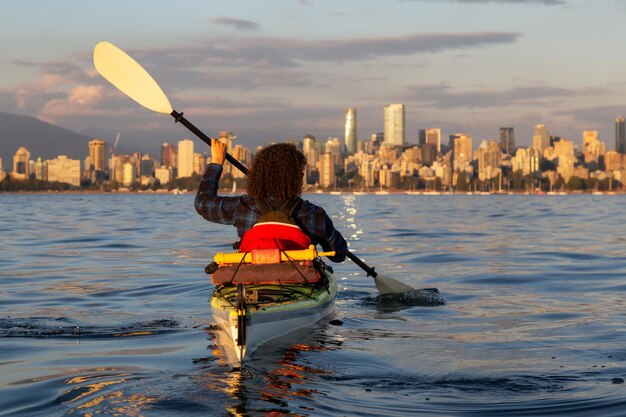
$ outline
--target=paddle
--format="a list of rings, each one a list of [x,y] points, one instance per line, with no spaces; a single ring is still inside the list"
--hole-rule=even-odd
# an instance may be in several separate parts
[[[173,109],[168,99],[162,90],[149,73],[132,58],[120,49],[108,42],[99,42],[94,49],[94,65],[99,73],[119,90],[141,105],[155,112],[169,114],[186,127],[203,141],[210,146],[212,140],[183,117],[183,112],[179,113]],[[379,274],[350,251],[348,251],[347,257],[366,272],[368,276],[373,276],[377,288],[381,295],[388,294],[398,294],[416,290],[410,286],[399,281]],[[249,169],[226,152],[226,159],[246,175]]]

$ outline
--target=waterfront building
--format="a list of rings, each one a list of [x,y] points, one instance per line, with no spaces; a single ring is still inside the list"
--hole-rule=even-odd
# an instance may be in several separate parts
[[[520,171],[525,176],[539,171],[540,155],[539,151],[533,147],[531,148],[521,148],[517,149],[515,154],[511,160],[511,167],[513,172]]]
[[[335,161],[333,155],[330,153],[325,153],[321,155],[317,165],[317,167],[319,174],[319,185],[324,188],[326,188],[335,185]]]
[[[314,147],[305,152],[304,154],[306,158],[307,162],[307,166],[310,168],[316,167],[319,160],[320,152]]]
[[[310,134],[308,134],[304,136],[303,141],[303,152],[305,155],[311,150],[316,148],[316,137]]]
[[[606,146],[599,138],[599,131],[583,131],[583,150],[584,160],[586,164],[590,164],[595,163],[596,166],[593,168],[597,168],[597,165],[600,161],[600,157],[604,156],[606,152]]]
[[[111,168],[110,179],[115,182],[119,183],[123,183],[124,169],[124,164],[131,161],[131,156],[123,154],[125,155],[115,155],[111,160],[110,166]]]
[[[161,166],[168,168],[177,168],[177,150],[175,146],[171,144],[167,143],[163,143],[161,149]]]
[[[192,176],[194,169],[193,162],[194,146],[194,142],[189,139],[184,139],[178,142],[178,149],[177,170],[178,168],[177,178],[181,178],[188,177]]]
[[[472,137],[466,134],[462,133],[458,133],[450,136],[453,153],[453,167],[454,171],[461,170],[465,170],[466,165],[472,160]]]
[[[349,108],[344,111],[344,142],[345,150],[348,155],[354,154],[357,150],[357,117],[356,108]]]
[[[232,156],[246,166],[249,167],[252,160],[251,149],[240,144],[236,144],[233,148]],[[242,173],[239,169],[234,169],[232,173],[234,178],[245,178],[246,174]]]
[[[424,165],[431,166],[437,157],[437,152],[436,145],[431,143],[426,143],[421,146],[421,160]]]
[[[605,158],[605,169],[607,172],[621,170],[625,168],[624,161],[626,159],[626,155],[621,153],[616,150],[606,151]]]
[[[144,154],[141,159],[140,164],[139,176],[153,176],[155,167],[155,162],[152,157],[148,154]]]
[[[437,153],[441,152],[441,128],[428,128],[423,130],[423,143],[421,142],[422,138],[420,133],[420,145],[427,144],[435,144]]]
[[[533,142],[533,149],[537,150],[541,156],[546,148],[547,149],[550,145],[550,136],[548,130],[546,126],[542,124],[538,124],[534,127]]]
[[[55,159],[47,160],[47,180],[50,182],[57,182],[66,183],[78,187],[80,186],[81,172],[81,164],[80,160],[69,159],[66,155],[60,155]]]
[[[15,154],[13,160],[13,170],[11,173],[11,180],[28,180],[30,177],[30,153],[26,147],[20,147]]]
[[[392,164],[396,162],[400,155],[400,149],[397,147],[383,144],[379,149],[377,153],[377,158],[380,164]]]
[[[552,146],[546,149],[543,156],[547,159],[556,163],[557,165],[557,173],[561,175],[566,183],[574,174],[574,165],[576,161],[574,146],[573,142],[563,138],[558,141],[554,142]]]
[[[626,152],[626,137],[625,120],[623,116],[618,116],[615,121],[615,150],[620,153],[625,154]]]
[[[233,140],[237,137],[235,136],[234,136],[232,132],[223,130],[225,131],[219,131],[218,136],[218,140],[221,142],[225,143],[227,146],[227,152],[232,155],[233,144]]]
[[[405,145],[405,108],[404,104],[390,104],[384,106],[384,143],[388,145],[397,146]]]
[[[3,181],[6,177],[6,173],[3,168],[2,162],[2,158],[0,158],[0,182]]]
[[[97,171],[105,171],[106,167],[105,164],[106,157],[105,159],[105,142],[98,139],[94,139],[88,142],[89,154],[90,170]]]
[[[127,187],[135,183],[136,176],[137,178],[136,166],[132,161],[128,161],[123,164],[123,169],[122,184]]]
[[[421,164],[421,160],[422,153],[421,155],[421,150],[418,146],[414,146],[410,148],[409,148],[404,151],[400,157],[402,160],[408,162],[406,163]]]
[[[34,165],[34,169],[35,179],[42,181],[47,181],[48,176],[47,175],[47,166],[45,162],[41,157],[38,157]]]
[[[170,167],[160,167],[155,169],[155,177],[159,182],[162,186],[164,186],[170,182],[173,178],[173,169]]]
[[[324,147],[324,153],[329,153],[332,155],[335,166],[339,166],[341,159],[341,143],[338,137],[329,137]]]
[[[514,127],[501,127],[500,130],[500,143],[501,151],[506,154],[512,155],[514,151],[515,147],[515,142]]]
[[[205,167],[205,159],[202,154],[197,153],[193,153],[193,173],[201,175],[204,173]]]
[[[432,167],[435,173],[435,177],[441,179],[441,183],[443,187],[449,188],[452,184],[452,167],[450,163],[450,154],[446,154],[446,156],[439,158],[433,162]]]
[[[478,176],[481,181],[493,179],[501,173],[500,167],[502,159],[501,146],[494,140],[488,142],[484,139],[476,152],[476,156],[478,167]]]

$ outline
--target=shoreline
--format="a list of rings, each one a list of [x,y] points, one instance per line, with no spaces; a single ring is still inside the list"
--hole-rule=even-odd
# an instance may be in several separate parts
[[[425,196],[468,195],[490,195],[501,196],[512,195],[543,196],[566,195],[626,195],[626,190],[606,191],[590,191],[576,190],[569,192],[564,191],[554,192],[525,192],[521,191],[499,192],[483,192],[479,191],[475,192],[455,191],[457,192],[441,191],[414,191],[400,190],[370,191],[361,191],[337,190],[319,191],[307,190],[302,192],[303,195],[352,195],[356,196],[369,195],[421,195]],[[197,190],[182,190],[132,191],[128,190],[116,191],[88,190],[54,190],[32,191],[0,191],[0,195],[113,195],[194,195]],[[226,188],[218,195],[224,196],[245,194],[245,190],[234,194]]]

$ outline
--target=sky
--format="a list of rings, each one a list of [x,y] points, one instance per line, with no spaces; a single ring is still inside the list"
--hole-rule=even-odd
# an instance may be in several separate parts
[[[448,135],[462,132],[472,136],[475,148],[484,139],[497,139],[500,127],[514,126],[517,146],[531,146],[534,125],[544,123],[551,132],[580,144],[583,130],[598,130],[608,149],[614,149],[614,119],[626,113],[626,0],[316,0],[220,1],[104,0],[0,0],[0,111],[32,116],[81,133],[113,142],[117,131],[127,147],[158,150],[158,145],[192,136],[169,116],[151,112],[125,97],[94,70],[92,49],[100,41],[110,41],[136,59],[157,81],[175,108],[207,134],[215,137],[220,130],[231,130],[239,143],[249,146],[313,135],[320,139],[342,136],[343,113],[348,106],[357,108],[357,138],[368,140],[372,134],[383,130],[383,105],[402,102],[406,108],[406,142],[418,143],[418,129],[440,127],[446,144]]]

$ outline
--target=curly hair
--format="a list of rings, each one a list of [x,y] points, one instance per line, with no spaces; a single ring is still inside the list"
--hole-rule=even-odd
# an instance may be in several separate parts
[[[248,194],[255,198],[265,198],[269,197],[284,201],[300,196],[302,191],[304,173],[306,165],[306,157],[293,144],[285,143],[279,143],[264,148],[255,155],[248,174],[247,189]]]

